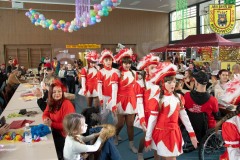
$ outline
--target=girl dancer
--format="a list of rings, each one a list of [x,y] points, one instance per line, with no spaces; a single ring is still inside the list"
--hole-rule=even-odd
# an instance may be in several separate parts
[[[135,86],[135,90],[137,99],[137,104],[138,116],[136,116],[134,124],[137,128],[136,124],[140,124],[140,126],[143,130],[144,132],[144,136],[140,141],[138,151],[138,160],[143,160],[144,158],[143,157],[144,141],[146,130],[147,124],[150,114],[151,109],[152,107],[157,105],[158,107],[158,102],[155,98],[154,100],[154,95],[158,92],[159,94],[159,90],[158,87],[153,87],[154,85],[150,82],[149,81],[152,77],[153,76],[153,72],[159,62],[159,57],[158,57],[151,54],[145,56],[139,63],[137,67],[138,70],[142,70],[143,72],[143,78],[140,80],[138,80]]]
[[[189,133],[192,142],[195,148],[197,148],[197,144],[198,142],[195,135],[194,131],[191,125],[188,117],[184,108],[184,98],[180,95],[175,93],[174,90],[176,81],[175,77],[177,69],[177,66],[169,63],[160,63],[157,67],[153,77],[153,78],[150,80],[156,84],[159,84],[160,88],[159,105],[152,110],[149,118],[145,140],[145,145],[148,149],[151,147],[155,150],[157,150],[157,154],[162,157],[166,160],[176,160],[176,157],[182,154],[182,148],[183,144],[181,132],[178,123],[179,116],[186,128]]]
[[[125,122],[126,122],[130,149],[135,153],[137,153],[137,149],[134,146],[133,141],[134,131],[133,124],[136,111],[137,113],[136,106],[136,97],[134,89],[134,86],[136,82],[137,77],[136,72],[130,69],[132,61],[131,57],[133,53],[131,49],[126,49],[119,50],[119,53],[114,57],[116,61],[120,64],[120,69],[113,73],[113,74],[111,78],[112,87],[111,108],[111,109],[114,114],[114,115],[118,117],[117,129],[116,133],[115,144],[118,145],[118,135],[122,128]]]
[[[95,51],[90,51],[90,53],[89,51],[85,57],[87,60],[88,64],[86,67],[82,68],[81,73],[81,78],[82,88],[79,92],[79,94],[87,97],[87,103],[90,108],[92,105],[93,98],[97,98],[98,95],[97,90],[97,73],[98,71],[96,67],[96,64],[98,60],[98,53]]]
[[[116,69],[112,68],[112,62],[114,62],[115,61],[113,55],[111,51],[106,49],[101,52],[101,56],[99,60],[99,63],[103,64],[104,68],[103,68],[97,73],[98,85],[98,96],[102,107],[101,114],[101,120],[102,124],[105,123],[107,123],[109,112],[110,114],[110,108],[106,106],[106,105],[112,94],[111,77],[111,75],[115,72],[117,72]],[[117,122],[117,117],[113,116],[114,124],[118,123]]]

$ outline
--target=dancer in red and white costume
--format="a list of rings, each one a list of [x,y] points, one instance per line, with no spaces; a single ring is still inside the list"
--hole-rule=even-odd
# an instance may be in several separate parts
[[[93,98],[97,98],[98,94],[97,89],[97,74],[98,70],[97,69],[96,64],[98,60],[98,53],[95,51],[91,51],[87,53],[85,57],[87,60],[88,64],[86,67],[82,68],[81,73],[81,80],[82,88],[80,89],[79,94],[87,97],[87,103],[90,108],[92,106]]]
[[[240,160],[240,105],[239,105],[236,110],[236,112],[228,114],[228,115],[221,119],[222,120],[218,122],[217,127],[221,125],[222,123],[222,135],[225,143],[225,147],[228,149],[220,156],[220,160]]]
[[[182,135],[178,123],[179,116],[188,131],[192,142],[195,148],[197,148],[197,140],[193,129],[186,112],[184,108],[184,98],[180,95],[175,93],[174,90],[176,82],[175,75],[178,67],[170,63],[164,62],[157,66],[155,74],[151,80],[151,81],[160,86],[161,91],[159,97],[159,106],[158,106],[152,110],[149,118],[145,140],[145,145],[148,149],[151,148],[158,151],[157,152],[158,155],[165,158],[167,160],[176,160],[176,157],[183,153],[182,148],[183,144]]]
[[[137,106],[138,114],[135,118],[134,126],[141,128],[144,132],[144,135],[140,141],[138,151],[138,160],[143,160],[144,139],[147,125],[150,114],[151,108],[156,108],[153,106],[158,106],[158,97],[155,96],[159,94],[159,91],[160,93],[159,87],[155,85],[149,81],[152,77],[153,76],[153,72],[158,64],[159,62],[159,57],[155,56],[154,55],[150,53],[141,59],[137,67],[138,70],[142,70],[142,79],[137,81],[136,85],[135,86],[135,90],[137,98]]]
[[[115,60],[111,51],[106,49],[101,52],[101,56],[99,60],[99,63],[103,64],[104,68],[103,68],[97,73],[98,85],[98,96],[102,107],[101,112],[101,123],[107,123],[108,117],[109,113],[110,115],[111,108],[107,107],[107,103],[110,98],[111,98],[112,94],[112,88],[111,81],[111,77],[114,72],[117,72],[117,69],[112,68],[112,63],[116,61]],[[113,116],[113,124],[117,124],[117,117]]]
[[[135,153],[137,153],[137,149],[135,148],[133,143],[134,131],[133,125],[135,114],[137,113],[136,104],[136,97],[134,89],[134,85],[135,85],[137,79],[137,75],[135,71],[133,71],[130,69],[132,61],[131,57],[133,53],[131,49],[129,49],[125,48],[125,49],[120,50],[118,54],[114,57],[116,61],[120,64],[120,69],[113,73],[113,74],[111,78],[112,88],[112,94],[111,101],[108,103],[111,105],[111,109],[114,114],[114,115],[118,117],[117,129],[116,133],[115,144],[118,145],[118,135],[124,125],[125,121],[126,123],[130,149]]]

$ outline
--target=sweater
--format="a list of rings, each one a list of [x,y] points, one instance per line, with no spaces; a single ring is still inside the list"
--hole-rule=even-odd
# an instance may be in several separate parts
[[[96,142],[92,145],[87,145],[79,142],[75,140],[74,139],[72,136],[67,136],[65,140],[64,151],[64,159],[67,160],[81,160],[81,156],[80,155],[81,153],[90,152],[94,152],[98,150],[102,142],[102,140],[99,136]],[[94,139],[96,137],[93,135],[91,135],[86,137],[80,136],[80,138],[83,142],[87,142]]]
[[[59,131],[62,135],[63,136],[65,137],[66,136],[63,129],[63,125],[62,123],[65,116],[71,113],[75,113],[75,109],[71,102],[69,100],[65,99],[62,104],[60,109],[59,110],[54,112],[55,113],[50,113],[49,110],[49,106],[47,105],[46,109],[44,111],[42,116],[43,120],[47,118],[50,118],[52,121],[51,127]]]

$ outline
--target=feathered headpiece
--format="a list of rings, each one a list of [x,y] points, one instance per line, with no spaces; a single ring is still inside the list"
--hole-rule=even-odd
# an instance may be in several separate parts
[[[157,66],[152,79],[150,81],[156,84],[159,84],[160,80],[161,81],[163,82],[164,78],[168,76],[172,76],[176,75],[177,67],[177,66],[169,62],[159,62],[158,66]]]
[[[238,98],[240,95],[240,74],[236,74],[233,79],[226,83],[224,87],[225,87],[225,91],[224,96],[221,97],[221,101],[222,100],[228,103],[232,103],[234,99]]]
[[[98,60],[99,55],[98,55],[97,51],[90,51],[86,54],[85,59],[87,59],[87,61],[97,62]]]
[[[110,50],[105,49],[105,51],[104,49],[101,53],[101,56],[99,60],[99,63],[103,64],[101,63],[103,63],[103,59],[106,57],[111,57],[113,60],[114,63],[115,61],[113,54]]]
[[[137,69],[140,70],[142,70],[146,67],[152,64],[154,64],[158,65],[159,61],[159,57],[157,56],[155,56],[151,53],[145,56],[140,60],[138,66],[137,64]]]
[[[122,58],[126,57],[130,57],[131,58],[133,53],[131,47],[130,49],[126,48],[122,49],[121,49],[114,57],[117,62],[119,62]]]

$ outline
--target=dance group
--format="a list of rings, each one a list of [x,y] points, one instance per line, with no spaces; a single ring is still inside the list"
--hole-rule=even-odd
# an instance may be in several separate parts
[[[192,143],[196,149],[199,143],[194,132],[194,131],[184,107],[185,102],[183,95],[175,93],[177,66],[169,62],[159,62],[159,57],[149,54],[142,58],[136,68],[143,73],[140,77],[136,71],[131,70],[132,56],[133,53],[131,49],[126,48],[122,49],[114,56],[112,52],[108,50],[102,50],[100,58],[94,50],[86,54],[86,58],[89,64],[81,70],[81,81],[82,87],[79,92],[79,94],[87,97],[88,106],[91,106],[94,99],[98,98],[100,100],[101,108],[101,124],[108,123],[108,118],[111,116],[116,127],[116,135],[114,139],[115,145],[118,145],[118,141],[122,138],[118,135],[126,122],[127,132],[129,143],[129,147],[131,151],[138,154],[138,158],[139,160],[143,159],[143,152],[144,148],[154,150],[154,159],[172,160],[176,160],[176,157],[183,153],[183,140],[180,128],[179,127],[179,119],[180,119],[188,132]],[[230,149],[232,146],[234,151],[227,152],[231,155],[234,154],[239,154],[239,143],[240,137],[239,133],[240,127],[240,119],[239,114],[233,118],[236,118],[238,124],[231,123],[232,130],[237,128],[239,132],[235,132],[237,137],[228,140],[230,147]],[[142,128],[144,135],[141,140],[138,149],[135,148],[133,140],[134,138],[134,127]],[[113,62],[118,64],[119,66],[118,70],[112,67]],[[103,65],[102,69],[98,69],[97,62]],[[224,125],[225,128],[230,127],[225,124]]]

